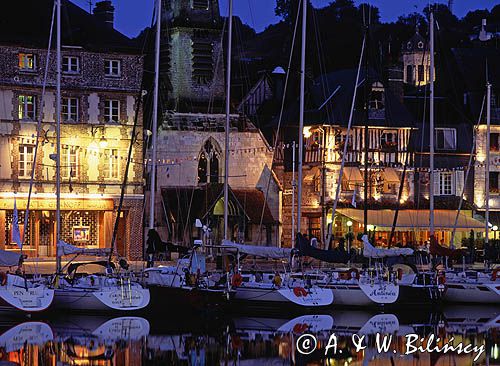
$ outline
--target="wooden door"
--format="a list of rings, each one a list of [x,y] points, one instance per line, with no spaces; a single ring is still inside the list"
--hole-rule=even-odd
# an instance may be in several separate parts
[[[126,252],[126,229],[127,225],[126,224],[128,212],[122,212],[118,222],[118,228],[116,240],[116,247],[118,255],[125,257],[126,257],[127,253]]]

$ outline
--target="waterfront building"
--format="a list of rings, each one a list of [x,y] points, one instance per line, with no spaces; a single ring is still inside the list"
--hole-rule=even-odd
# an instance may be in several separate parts
[[[131,135],[141,90],[142,56],[134,42],[113,28],[113,7],[110,1],[99,1],[91,14],[67,0],[62,1],[62,82],[61,147],[61,239],[71,244],[91,248],[109,247],[130,143],[134,140],[131,168],[129,172],[123,210],[120,217],[116,244],[119,255],[134,259],[142,258],[143,157],[142,152],[142,115],[138,112],[139,134]],[[50,54],[46,94],[42,96],[42,91],[53,5],[52,0],[31,0],[27,2],[12,2],[0,23],[0,249],[18,250],[11,237],[14,202],[19,210],[21,233],[25,232],[23,252],[31,257],[54,257],[56,253],[55,232],[55,161],[51,158],[56,152],[55,140],[56,100],[56,59],[54,49]],[[24,231],[24,217],[33,163],[35,171],[28,226]],[[39,117],[42,126],[37,159],[33,162]]]

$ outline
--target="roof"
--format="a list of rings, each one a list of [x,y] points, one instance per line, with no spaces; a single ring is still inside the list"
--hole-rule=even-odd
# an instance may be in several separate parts
[[[116,30],[109,27],[105,22],[74,4],[68,0],[62,0],[61,14],[62,46],[79,46],[88,50],[109,52],[113,51],[136,54],[140,52],[135,41],[132,40]],[[24,1],[9,1],[9,5],[3,10],[3,15],[0,19],[0,43],[5,44],[20,45],[26,47],[43,48],[47,47],[51,25],[54,0],[26,0]],[[55,40],[55,25],[53,39]]]
[[[162,188],[162,195],[165,203],[167,214],[172,222],[177,222],[179,223],[187,221],[192,222],[197,218],[203,219],[212,214],[218,200],[223,197],[223,184],[218,183],[194,187]],[[229,212],[229,216],[237,216],[243,213],[250,224],[260,224],[261,215],[265,200],[264,193],[256,189],[233,189],[230,187],[229,191],[230,195]],[[276,222],[267,204],[264,209],[263,224],[272,224]]]
[[[309,91],[304,120],[305,125],[325,124],[347,126],[349,119],[357,72],[357,69],[346,69],[322,75],[316,79]],[[378,116],[369,116],[369,126],[394,127],[415,127],[415,119],[393,92],[385,84],[384,91],[385,107]],[[363,98],[364,84],[366,79],[364,69],[360,73],[353,119],[353,126],[365,126],[365,118]],[[298,101],[286,109],[283,116],[283,120],[289,123],[298,121],[299,108]],[[371,69],[368,74],[370,83],[378,82],[383,84],[382,79]]]
[[[417,29],[415,34],[408,41],[403,43],[401,47],[403,53],[416,52],[414,51],[421,52],[426,51],[427,49],[427,40],[422,36],[420,34]]]

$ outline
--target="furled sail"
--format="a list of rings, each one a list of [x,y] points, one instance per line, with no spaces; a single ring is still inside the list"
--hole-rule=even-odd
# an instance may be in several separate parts
[[[349,259],[349,253],[346,251],[328,250],[324,250],[313,247],[304,236],[300,233],[297,234],[296,245],[301,256],[306,256],[314,258],[325,262],[332,263],[347,263]]]
[[[222,245],[227,247],[237,249],[240,253],[264,258],[279,259],[287,259],[291,257],[292,249],[290,248],[267,247],[263,246],[247,245],[240,244],[232,242],[228,240],[223,240]]]
[[[0,251],[0,267],[9,267],[16,266],[20,264],[21,255],[18,253],[9,251],[1,250]]]
[[[110,252],[111,248],[83,248],[72,245],[60,240],[57,247],[58,256],[73,255],[82,254],[80,255],[99,256],[108,256]]]
[[[389,257],[406,256],[413,255],[414,251],[410,248],[393,248],[389,249],[385,248],[376,248],[372,245],[370,243],[368,239],[367,235],[363,235],[362,237],[363,245],[364,243],[363,255],[368,258],[382,258]]]

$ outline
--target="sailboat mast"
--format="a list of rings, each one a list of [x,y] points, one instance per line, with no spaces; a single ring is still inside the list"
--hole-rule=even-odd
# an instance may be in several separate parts
[[[370,185],[369,184],[369,161],[368,157],[369,151],[369,144],[370,140],[369,135],[369,96],[369,57],[370,53],[369,48],[370,43],[369,38],[369,24],[370,20],[368,15],[365,27],[366,52],[365,65],[364,95],[365,120],[364,131],[364,180],[363,214],[364,234],[368,234],[368,202]],[[346,144],[347,142],[347,135],[346,137]]]
[[[224,177],[224,239],[229,240],[228,214],[229,186],[229,150],[230,116],[230,104],[231,68],[232,44],[233,0],[229,0],[228,30],[228,41],[227,58],[226,81],[226,112],[225,135],[225,154]]]
[[[57,69],[56,80],[56,273],[61,273],[61,257],[60,257],[57,249],[59,244],[61,231],[61,224],[60,201],[61,192],[60,188],[61,182],[60,166],[61,158],[60,160],[61,148],[61,132],[60,128],[61,120],[61,0],[57,0],[56,16],[57,20],[56,53],[56,65]]]
[[[434,235],[434,178],[435,180],[434,171],[434,62],[434,14],[431,10],[430,17],[430,105],[429,140],[429,146],[430,152],[429,156],[430,162],[429,172],[430,176],[429,183],[429,189],[430,229],[430,236]]]
[[[299,123],[298,152],[298,175],[297,204],[297,231],[300,232],[301,230],[302,193],[303,173],[303,151],[304,141],[303,137],[304,119],[304,110],[305,88],[305,74],[306,52],[306,42],[307,0],[302,0],[302,33],[301,56],[300,79]]]
[[[490,169],[490,133],[491,111],[491,85],[489,81],[487,81],[487,96],[486,121],[487,125],[486,134],[486,165],[485,182],[486,200],[485,204],[486,208],[485,215],[485,243],[488,244],[489,240],[489,214],[490,206],[489,202],[490,196],[490,181],[489,177]]]
[[[154,87],[152,123],[152,142],[151,172],[150,193],[150,202],[149,225],[149,229],[154,229],[155,219],[156,177],[157,146],[158,110],[159,86],[159,72],[160,50],[161,15],[162,0],[157,0],[156,15],[156,27],[155,50],[155,64]]]

